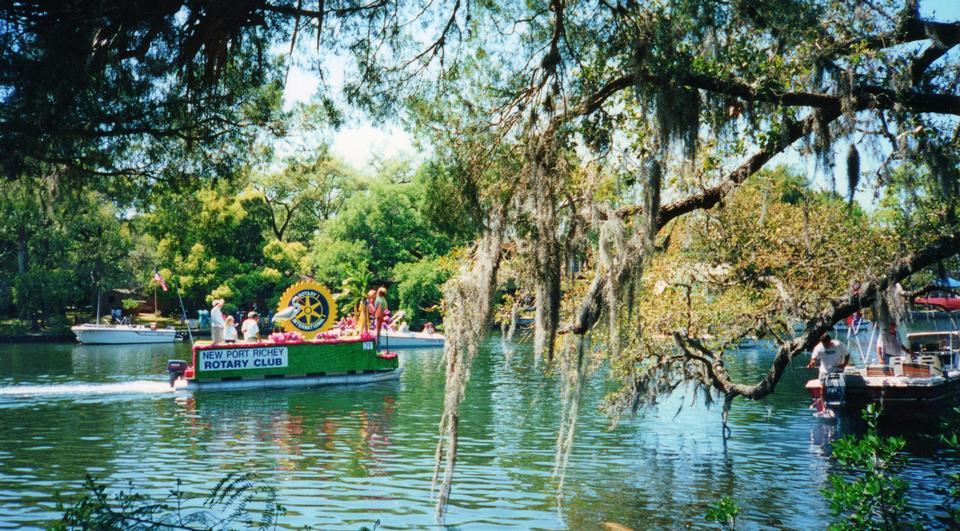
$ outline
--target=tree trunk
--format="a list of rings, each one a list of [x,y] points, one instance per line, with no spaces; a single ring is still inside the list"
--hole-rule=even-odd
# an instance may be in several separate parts
[[[18,273],[23,274],[26,272],[28,264],[27,234],[25,227],[21,225],[19,226],[17,231],[18,235],[17,244],[18,248],[17,253],[17,259]]]

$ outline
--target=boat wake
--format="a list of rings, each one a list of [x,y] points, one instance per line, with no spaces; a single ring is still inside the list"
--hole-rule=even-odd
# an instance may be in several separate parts
[[[117,395],[136,395],[166,393],[174,392],[167,381],[141,380],[136,381],[113,383],[84,383],[37,385],[23,385],[0,387],[0,398],[35,397],[71,397]]]

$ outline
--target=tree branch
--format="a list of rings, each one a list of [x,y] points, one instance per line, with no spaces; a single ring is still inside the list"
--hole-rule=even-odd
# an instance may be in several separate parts
[[[758,171],[772,158],[794,142],[812,131],[818,121],[828,124],[842,115],[839,106],[825,111],[817,111],[798,123],[794,122],[787,124],[786,134],[780,137],[765,149],[760,150],[749,158],[718,184],[688,197],[662,206],[659,211],[657,227],[664,227],[671,221],[685,214],[696,210],[712,208],[750,176]],[[602,309],[602,299],[606,282],[606,274],[597,273],[581,303],[572,326],[568,327],[565,331],[571,331],[577,334],[586,334],[599,319]],[[630,267],[642,254],[642,250],[636,245],[628,245],[625,258],[620,261],[624,265],[618,273],[618,282],[624,282],[630,273]],[[618,215],[624,216],[638,213],[643,209],[639,204],[618,209]]]
[[[812,348],[824,333],[831,329],[833,324],[874,303],[878,294],[915,273],[940,261],[960,254],[960,231],[938,238],[919,250],[895,261],[882,276],[872,278],[861,285],[859,292],[839,297],[828,302],[827,308],[807,321],[803,336],[781,343],[767,375],[758,382],[750,385],[733,382],[722,368],[717,369],[717,363],[707,363],[709,358],[718,358],[695,339],[674,334],[674,338],[686,355],[689,351],[688,346],[696,348],[702,355],[691,354],[690,358],[705,364],[714,387],[729,397],[741,396],[753,400],[761,399],[773,392],[789,363],[795,356]]]

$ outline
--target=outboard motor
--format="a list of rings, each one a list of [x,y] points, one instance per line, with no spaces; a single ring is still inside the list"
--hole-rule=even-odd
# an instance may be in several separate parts
[[[176,380],[184,377],[184,374],[188,367],[188,362],[183,360],[169,360],[167,366],[170,379],[170,386],[173,387]]]
[[[823,382],[823,398],[824,406],[831,409],[841,409],[845,403],[845,379],[843,373],[828,373]]]

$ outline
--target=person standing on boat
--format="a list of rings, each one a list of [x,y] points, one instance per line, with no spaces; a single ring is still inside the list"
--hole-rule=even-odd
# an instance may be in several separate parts
[[[258,315],[254,310],[248,313],[247,319],[243,321],[241,328],[245,343],[256,342],[260,339],[258,336],[259,332]]]
[[[374,305],[374,311],[377,347],[379,348],[381,330],[388,311],[386,296],[386,288],[382,286],[377,290]]]
[[[361,300],[356,309],[356,313],[355,328],[357,332],[361,336],[369,332],[370,313],[370,309],[372,302],[371,294],[376,294],[372,289],[367,295],[367,299]]]
[[[368,318],[367,327],[369,328],[371,326],[376,314],[376,306],[375,302],[377,295],[377,290],[372,290],[372,289],[368,291],[366,303]]]
[[[829,333],[824,333],[821,337],[821,341],[814,347],[810,361],[806,368],[812,368],[816,366],[817,361],[819,361],[819,377],[822,381],[828,373],[841,373],[849,362],[849,352],[842,343],[833,341]]]
[[[216,299],[213,301],[213,305],[210,316],[212,343],[215,344],[219,344],[224,342],[225,319],[222,313],[222,307],[224,303],[224,299]]]
[[[881,334],[880,339],[877,344],[878,354],[878,358],[884,365],[889,364],[891,358],[901,356],[909,356],[909,348],[904,343],[899,333],[897,323],[892,320]]]
[[[235,320],[233,316],[226,316],[225,322],[224,335],[224,339],[225,343],[235,343],[238,338],[238,334],[235,325]]]

